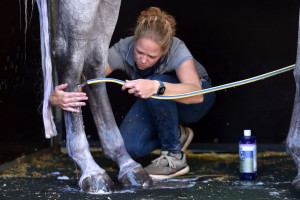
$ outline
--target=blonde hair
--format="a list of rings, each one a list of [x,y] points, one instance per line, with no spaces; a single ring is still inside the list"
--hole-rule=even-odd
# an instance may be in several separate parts
[[[176,23],[175,18],[167,13],[156,7],[151,7],[146,10],[141,12],[138,18],[137,19],[137,25],[136,25],[134,38],[136,42],[139,38],[147,38],[152,40],[160,45],[163,51],[164,51],[169,47],[173,37],[174,36],[176,32],[176,27],[175,29]]]

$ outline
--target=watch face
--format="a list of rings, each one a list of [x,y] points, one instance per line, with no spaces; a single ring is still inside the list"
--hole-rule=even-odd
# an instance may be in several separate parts
[[[157,94],[160,95],[164,94],[165,90],[165,87],[162,81],[158,81],[160,82],[160,85],[158,89]]]
[[[165,92],[165,87],[160,87],[158,93],[159,94],[161,95],[162,94]]]

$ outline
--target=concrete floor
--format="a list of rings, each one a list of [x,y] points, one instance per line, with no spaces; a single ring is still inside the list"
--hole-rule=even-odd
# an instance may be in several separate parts
[[[116,192],[111,194],[87,194],[79,191],[77,184],[80,174],[75,165],[65,152],[55,155],[48,150],[44,150],[30,156],[20,158],[12,162],[4,164],[0,166],[0,199],[73,199],[132,199],[142,199],[146,200],[157,199],[300,199],[300,192],[295,191],[291,186],[291,182],[297,173],[292,159],[284,152],[268,152],[258,153],[258,178],[253,181],[244,181],[239,179],[239,162],[237,153],[194,153],[187,151],[188,163],[190,167],[190,173],[184,176],[166,181],[154,181],[154,185],[146,189],[123,188],[119,185]],[[113,180],[115,180],[118,172],[118,167],[112,162],[104,157],[99,149],[94,149],[93,154],[96,161],[106,170]],[[152,154],[139,160],[138,160],[143,166],[148,165],[150,161],[158,156],[157,151]]]

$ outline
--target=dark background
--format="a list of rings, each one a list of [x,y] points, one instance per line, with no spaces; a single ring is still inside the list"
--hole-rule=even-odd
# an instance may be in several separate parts
[[[111,44],[122,38],[132,35],[136,18],[141,11],[151,6],[158,6],[175,16],[177,23],[177,36],[185,42],[195,58],[205,66],[215,86],[252,77],[278,69],[295,63],[296,58],[297,44],[299,0],[250,0],[246,1],[222,0],[196,1],[160,0],[123,0],[118,21]],[[0,46],[0,132],[1,136],[0,159],[8,159],[13,156],[8,152],[18,149],[22,152],[32,151],[49,145],[49,141],[44,138],[41,110],[42,92],[43,84],[40,62],[39,23],[37,5],[32,9],[30,0],[27,6],[27,17],[25,17],[25,6],[23,1],[15,0],[11,1],[1,1],[0,6],[1,35]],[[292,70],[283,74],[251,84],[216,92],[217,98],[214,106],[207,116],[199,122],[190,125],[196,134],[193,143],[236,143],[242,134],[244,129],[251,129],[260,144],[280,144],[284,143],[289,127],[293,105],[295,89],[295,85]],[[120,86],[108,83],[108,90],[116,120],[119,124],[135,99],[127,94],[120,91]],[[84,111],[86,131],[92,141],[97,140],[93,123],[89,109],[85,107]],[[111,75],[115,78],[124,79],[124,74],[118,72]],[[26,18],[29,24],[26,29]]]

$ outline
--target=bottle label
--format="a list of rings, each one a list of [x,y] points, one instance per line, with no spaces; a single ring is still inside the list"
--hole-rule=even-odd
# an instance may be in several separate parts
[[[256,152],[256,145],[254,144],[240,144],[239,148],[240,166],[240,172],[243,173],[254,173],[257,171]]]

